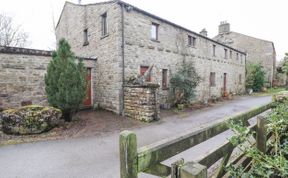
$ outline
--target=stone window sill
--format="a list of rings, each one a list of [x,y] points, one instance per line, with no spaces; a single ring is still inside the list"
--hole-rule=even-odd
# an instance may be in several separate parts
[[[162,90],[169,90],[169,87],[163,87]]]
[[[89,45],[89,42],[87,41],[83,43],[83,46],[85,46]]]
[[[190,45],[188,45],[188,47],[195,48],[196,50],[196,46]]]
[[[101,40],[109,36],[109,34],[105,34],[107,35],[100,36],[102,37],[100,38]]]
[[[151,39],[151,41],[155,42],[160,43],[160,41],[155,39]]]

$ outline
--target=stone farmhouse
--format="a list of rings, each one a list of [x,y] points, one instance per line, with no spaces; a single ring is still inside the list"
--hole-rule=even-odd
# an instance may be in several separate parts
[[[202,81],[197,90],[197,100],[202,100],[214,97],[221,97],[225,92],[234,93],[238,93],[244,91],[245,87],[245,69],[246,53],[207,37],[207,32],[204,30],[199,34],[131,5],[121,1],[108,1],[106,2],[83,5],[66,2],[56,28],[57,41],[64,37],[69,42],[75,54],[88,58],[97,58],[95,71],[95,76],[91,76],[95,86],[92,97],[94,105],[113,111],[119,114],[123,112],[125,107],[124,102],[125,98],[124,94],[125,82],[130,78],[136,75],[143,75],[150,65],[154,65],[148,82],[160,84],[160,87],[157,93],[162,106],[167,102],[169,90],[169,79],[171,76],[184,61],[193,61],[198,73],[202,76]]]
[[[247,54],[247,62],[250,63],[257,63],[262,65],[263,66],[266,73],[266,81],[268,82],[268,86],[272,86],[274,81],[276,77],[276,53],[274,45],[274,43],[270,41],[260,39],[246,35],[236,32],[230,30],[230,24],[226,22],[222,22],[219,26],[219,33],[216,37],[212,38],[217,41],[235,48],[239,49]]]

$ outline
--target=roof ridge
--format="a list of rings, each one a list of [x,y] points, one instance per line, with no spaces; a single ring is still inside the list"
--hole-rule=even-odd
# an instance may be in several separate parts
[[[102,4],[115,3],[119,3],[117,4],[133,7],[134,10],[138,11],[138,12],[151,17],[152,18],[156,19],[165,23],[169,24],[173,26],[181,29],[198,36],[203,38],[212,42],[223,46],[236,51],[238,52],[246,55],[246,53],[244,52],[227,45],[224,44],[213,39],[202,35],[187,28],[181,26],[170,21],[155,15],[144,10],[135,6],[125,2],[121,0],[112,0],[108,1],[105,1],[97,3],[91,4],[79,5],[69,2],[66,1],[64,6],[63,8],[57,24],[56,29],[60,21],[64,7],[65,7],[66,3],[68,3],[79,6],[85,6]]]

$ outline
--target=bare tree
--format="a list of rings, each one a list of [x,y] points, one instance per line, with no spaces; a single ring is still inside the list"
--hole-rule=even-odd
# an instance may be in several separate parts
[[[28,34],[22,30],[21,26],[19,25],[15,25],[13,22],[13,18],[5,15],[6,14],[0,14],[0,45],[3,46],[9,46],[20,47],[24,47],[28,45]]]

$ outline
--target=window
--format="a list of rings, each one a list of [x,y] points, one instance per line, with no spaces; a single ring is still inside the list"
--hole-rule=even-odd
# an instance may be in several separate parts
[[[101,22],[102,36],[104,36],[108,35],[107,20],[107,13],[105,13],[101,15]]]
[[[239,53],[236,53],[236,58],[238,61],[239,57]]]
[[[193,36],[188,35],[188,45],[191,46],[195,47],[196,45],[196,37],[191,37]]]
[[[162,72],[162,89],[167,89],[168,87],[168,82],[167,84],[168,78],[168,69],[163,69]]]
[[[239,74],[239,84],[242,84],[242,76],[243,75]]]
[[[151,30],[151,39],[154,40],[158,41],[158,31],[159,25],[155,23],[152,23]]]
[[[140,74],[142,77],[149,68],[148,66],[140,66]],[[146,79],[147,82],[150,82],[151,81],[151,77],[149,73],[148,76]]]
[[[241,61],[241,65],[243,60],[243,55],[241,53],[240,57]]]
[[[216,76],[215,72],[210,72],[210,87],[212,87],[216,85],[215,80]]]
[[[232,59],[232,54],[233,56],[232,50],[230,50],[230,59]]]
[[[88,39],[88,29],[86,29],[83,31],[84,37],[84,43],[83,44],[84,46],[89,44]]]
[[[224,58],[227,59],[228,57],[228,53],[227,49],[224,49]]]
[[[216,45],[213,45],[213,56],[216,56]]]

